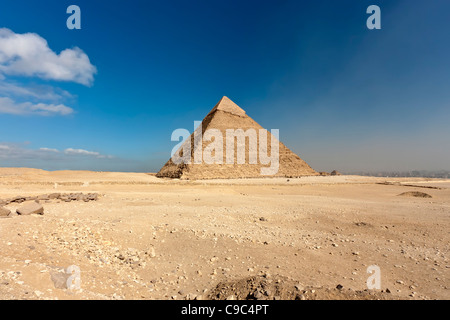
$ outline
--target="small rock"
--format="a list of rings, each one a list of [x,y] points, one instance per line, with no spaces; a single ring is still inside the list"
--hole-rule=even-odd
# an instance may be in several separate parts
[[[185,300],[195,300],[197,296],[197,295],[190,293],[186,295]]]
[[[36,200],[39,201],[44,201],[49,200],[51,199],[47,196],[49,195],[39,195],[41,196],[37,196]]]
[[[44,210],[43,206],[35,202],[32,202],[32,203],[25,205],[22,207],[16,210],[17,214],[22,215],[38,214],[42,215],[44,214]]]
[[[61,195],[60,200],[66,202],[71,202],[71,199],[67,196],[62,196]]]
[[[15,197],[9,200],[10,203],[14,202],[17,203],[21,203],[26,201],[26,197],[18,196],[16,197]]]
[[[296,286],[295,284],[295,288],[299,291],[305,290],[304,289],[304,288],[301,284],[297,284]]]
[[[10,215],[11,211],[8,209],[1,207],[0,208],[0,217],[5,217]]]
[[[71,275],[66,273],[60,272],[52,272],[50,275],[56,289],[66,289],[68,288],[67,283],[67,281],[70,276]]]
[[[41,292],[36,290],[35,292],[34,290],[34,294],[38,297],[42,296],[44,294]]]
[[[98,199],[98,194],[96,193],[89,193],[91,194],[87,194],[86,197],[88,200],[93,201],[97,201]]]
[[[48,195],[48,199],[52,200],[54,199],[58,199],[62,196],[61,195],[60,193],[53,193]]]

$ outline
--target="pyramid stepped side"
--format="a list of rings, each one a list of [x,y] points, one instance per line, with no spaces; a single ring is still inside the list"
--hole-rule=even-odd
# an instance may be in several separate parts
[[[277,174],[270,176],[265,176],[261,175],[261,167],[269,167],[269,165],[253,164],[249,164],[249,150],[248,139],[246,139],[246,164],[237,164],[237,153],[235,148],[235,159],[234,164],[226,164],[225,138],[227,129],[241,129],[245,131],[249,129],[254,129],[257,134],[262,127],[230,100],[224,97],[211,111],[202,122],[203,133],[209,129],[217,129],[221,131],[224,139],[224,157],[223,164],[184,164],[176,165],[170,159],[157,174],[158,177],[164,177],[196,180],[197,179],[218,179],[241,178],[280,177],[293,177],[318,174],[303,160],[284,145],[283,143],[279,142],[279,169]],[[268,130],[268,152],[270,155],[270,142],[272,136]],[[195,150],[192,148],[191,153],[191,162],[193,163]],[[190,138],[192,147],[194,146],[194,133]],[[203,151],[209,143],[210,142],[203,142]]]

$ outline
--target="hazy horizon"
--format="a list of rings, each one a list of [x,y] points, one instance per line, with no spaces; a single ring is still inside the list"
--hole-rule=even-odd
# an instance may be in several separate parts
[[[68,1],[40,1],[26,4],[5,0],[0,15],[0,167],[24,167],[48,170],[76,170],[142,172],[157,172],[169,158],[172,149],[177,143],[169,139],[176,128],[185,128],[192,132],[194,121],[203,119],[223,95],[228,96],[265,129],[280,129],[280,140],[317,171],[366,172],[403,172],[417,170],[435,171],[450,170],[450,92],[447,87],[450,82],[450,23],[446,17],[450,3],[442,1],[323,1],[319,2],[279,1],[241,2],[179,1],[168,3],[145,1],[120,2],[76,1],[81,10],[81,30],[69,30],[66,25]],[[372,4],[380,5],[382,15],[382,30],[368,30],[366,8]]]

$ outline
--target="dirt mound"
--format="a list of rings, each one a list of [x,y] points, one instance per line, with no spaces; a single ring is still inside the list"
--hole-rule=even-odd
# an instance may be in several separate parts
[[[388,292],[363,290],[365,291],[357,291],[337,285],[336,288],[310,287],[305,287],[299,283],[281,276],[270,277],[266,276],[255,276],[241,279],[231,282],[223,282],[218,284],[209,294],[208,299],[215,300],[389,300],[396,299]]]
[[[415,191],[408,191],[410,192],[405,192],[398,195],[399,196],[411,197],[428,198],[432,198],[432,196],[426,193]]]

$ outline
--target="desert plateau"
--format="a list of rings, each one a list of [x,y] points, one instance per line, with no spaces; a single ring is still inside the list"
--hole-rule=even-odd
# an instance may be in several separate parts
[[[77,171],[49,171],[19,168],[0,168],[0,202],[3,208],[0,219],[0,299],[101,299],[198,300],[229,299],[270,300],[352,299],[450,299],[449,231],[450,227],[450,180],[419,178],[389,178],[342,175],[281,178],[195,180],[161,179],[154,174]],[[378,266],[381,272],[381,290],[367,290],[368,268],[371,264]],[[79,270],[79,287],[74,289],[67,286],[68,266],[76,266]],[[16,214],[23,207],[39,202],[44,211],[37,214]]]

